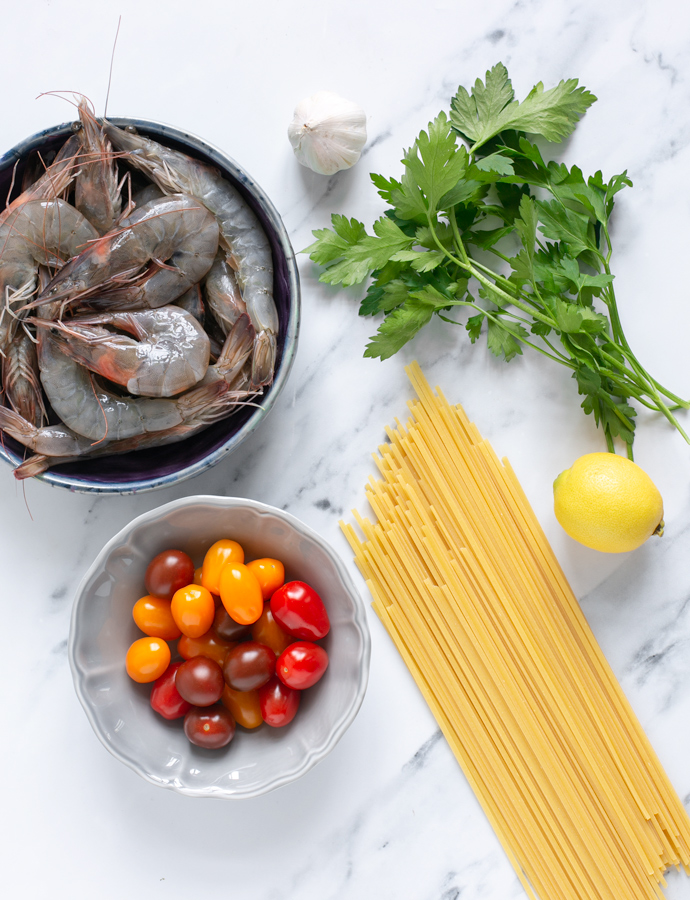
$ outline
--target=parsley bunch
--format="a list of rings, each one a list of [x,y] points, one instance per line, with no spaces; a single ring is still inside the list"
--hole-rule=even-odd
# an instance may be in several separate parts
[[[570,369],[583,399],[582,407],[602,427],[609,451],[614,451],[614,437],[624,440],[631,459],[636,416],[631,400],[663,414],[690,443],[672,410],[690,406],[647,374],[631,350],[621,327],[610,267],[612,249],[609,225],[617,192],[632,184],[625,171],[605,181],[600,171],[586,179],[579,167],[545,160],[528,133],[556,143],[572,132],[578,120],[596,98],[571,78],[546,91],[539,82],[522,102],[516,101],[507,70],[500,62],[468,91],[461,86],[452,100],[449,117],[443,111],[419,136],[403,157],[404,172],[400,181],[372,174],[371,179],[390,208],[374,223],[372,236],[359,221],[333,214],[332,228],[313,231],[316,241],[305,250],[314,262],[327,267],[319,280],[348,287],[372,278],[359,314],[385,316],[363,355],[385,359],[393,355],[436,315],[450,324],[464,325],[473,344],[485,329],[490,352],[509,361],[528,346]],[[452,316],[456,307],[466,307],[473,313],[462,322]]]

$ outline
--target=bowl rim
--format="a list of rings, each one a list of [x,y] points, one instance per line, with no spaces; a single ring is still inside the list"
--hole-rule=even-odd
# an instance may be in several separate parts
[[[291,301],[282,358],[267,397],[240,429],[212,453],[178,471],[152,478],[133,480],[123,484],[110,484],[95,480],[48,471],[34,477],[47,484],[79,493],[114,494],[127,495],[171,486],[186,480],[215,465],[244,441],[259,425],[270,411],[282,391],[294,362],[298,340],[301,302],[299,272],[294,251],[284,224],[276,208],[268,196],[243,167],[221,149],[190,132],[156,120],[113,116],[107,120],[121,127],[133,126],[162,138],[169,137],[196,150],[227,171],[255,197],[269,221],[285,257]],[[42,130],[18,143],[0,157],[0,172],[12,166],[23,156],[52,137],[72,133],[72,121]],[[0,456],[14,468],[23,461],[20,457],[0,442]]]
[[[341,558],[331,546],[316,532],[291,513],[252,499],[209,495],[191,495],[164,504],[135,517],[105,544],[81,579],[75,594],[71,613],[68,646],[68,658],[75,691],[96,736],[111,754],[151,784],[191,797],[215,797],[223,799],[240,800],[263,795],[296,780],[305,774],[330,753],[351,725],[361,706],[367,689],[371,649],[371,639],[364,602]],[[277,517],[293,528],[302,536],[318,544],[331,560],[347,592],[353,600],[354,608],[353,623],[359,633],[362,644],[358,683],[352,703],[337,722],[328,740],[320,749],[307,753],[299,768],[282,776],[277,776],[264,786],[240,793],[213,785],[205,788],[191,788],[170,782],[162,782],[144,770],[138,762],[108,741],[87,698],[83,683],[87,673],[76,661],[77,639],[77,620],[87,584],[103,569],[107,557],[137,528],[151,524],[171,511],[202,503],[217,508],[247,508],[259,514]]]

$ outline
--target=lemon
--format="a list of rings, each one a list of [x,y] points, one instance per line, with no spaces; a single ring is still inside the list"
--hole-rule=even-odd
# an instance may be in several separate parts
[[[574,539],[590,548],[609,553],[625,552],[636,549],[653,534],[663,534],[663,503],[660,493],[648,475],[637,465],[625,457],[606,452],[588,454],[577,459],[570,469],[563,471],[554,482],[554,509],[556,517],[566,532]]]

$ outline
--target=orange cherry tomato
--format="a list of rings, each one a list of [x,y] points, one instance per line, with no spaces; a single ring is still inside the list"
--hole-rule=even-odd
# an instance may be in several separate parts
[[[141,598],[135,603],[132,612],[133,618],[138,628],[147,635],[165,640],[174,640],[180,637],[181,633],[173,618],[171,610],[171,601],[149,595]]]
[[[252,625],[251,631],[252,639],[271,648],[278,657],[295,639],[283,631],[273,617],[270,607],[270,602],[266,600],[261,617]]]
[[[240,544],[230,539],[222,539],[213,544],[206,553],[202,566],[202,585],[216,595],[220,594],[219,582],[221,570],[227,562],[244,563],[244,551]]]
[[[280,587],[284,584],[285,578],[285,572],[284,565],[279,560],[271,558],[255,559],[246,565],[256,576],[262,589],[262,595],[264,600],[270,599],[271,595]]]
[[[178,590],[173,596],[171,603],[171,608],[173,619],[183,634],[191,638],[198,638],[205,634],[212,625],[215,612],[215,605],[212,595],[205,587],[192,584]]]
[[[238,724],[248,729],[253,729],[262,724],[263,720],[260,707],[258,691],[235,691],[226,684],[221,697],[221,702],[229,711]]]
[[[126,671],[133,680],[139,683],[146,683],[153,682],[165,672],[170,662],[171,655],[169,647],[165,641],[159,638],[149,636],[136,640],[129,648],[126,655]]]
[[[222,666],[227,652],[235,646],[235,642],[230,642],[220,639],[212,629],[199,637],[193,638],[183,635],[178,642],[177,647],[179,654],[186,660],[199,656],[203,656],[213,660]]]
[[[197,585],[202,585],[202,567],[200,567],[195,569],[194,574],[193,583]]]
[[[228,562],[221,571],[219,583],[221,600],[229,616],[237,622],[244,625],[251,625],[259,619],[263,611],[263,598],[260,584],[255,574],[242,563]]]

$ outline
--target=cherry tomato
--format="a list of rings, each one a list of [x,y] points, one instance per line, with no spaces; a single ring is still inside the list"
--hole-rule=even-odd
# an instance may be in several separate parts
[[[169,647],[164,640],[154,637],[145,637],[137,640],[131,645],[126,654],[126,671],[133,680],[139,683],[147,683],[155,681],[163,674],[169,665],[171,656]]]
[[[255,690],[263,685],[274,675],[276,658],[275,654],[270,648],[255,641],[249,641],[239,644],[227,653],[223,667],[223,674],[228,685],[236,691],[248,691]]]
[[[220,701],[231,713],[237,724],[248,729],[254,729],[263,723],[260,706],[258,691],[235,691],[226,684]]]
[[[212,659],[221,666],[227,653],[236,644],[219,639],[213,628],[196,639],[183,635],[178,642],[177,647],[179,654],[186,660],[201,656]]]
[[[329,619],[324,605],[319,595],[308,585],[299,581],[294,581],[286,584],[277,590],[271,597],[271,610],[275,619],[283,630],[300,639],[313,641],[323,638],[328,634],[330,627]]]
[[[239,623],[230,617],[222,604],[216,610],[213,627],[217,635],[224,640],[229,641],[238,641],[250,637],[250,632],[249,627]]]
[[[182,663],[176,662],[171,664],[165,672],[154,682],[150,697],[150,703],[153,710],[168,720],[172,720],[184,716],[192,705],[181,697],[175,685],[175,675]]]
[[[202,567],[197,567],[194,572],[193,583],[197,585],[202,585]]]
[[[301,696],[300,692],[284,685],[278,678],[274,677],[258,691],[262,717],[267,724],[273,727],[282,727],[290,723],[296,715]]]
[[[240,624],[248,625],[252,624],[260,618],[263,610],[263,598],[259,582],[255,575],[242,563],[228,562],[220,572],[219,587],[221,600],[230,617]]]
[[[277,656],[281,654],[293,641],[293,637],[285,633],[276,622],[270,608],[270,602],[264,602],[264,609],[260,618],[251,627],[251,633],[252,639],[268,646],[272,649]]]
[[[132,611],[133,619],[140,630],[149,636],[161,638],[166,641],[177,639],[181,633],[172,616],[170,600],[162,599],[149,595],[139,599],[135,604]]]
[[[244,563],[244,551],[240,544],[232,540],[224,539],[213,544],[206,553],[202,566],[202,585],[216,595],[220,594],[219,584],[220,574],[222,569],[226,563],[231,562]]]
[[[171,549],[158,554],[149,564],[145,574],[145,586],[149,594],[158,598],[170,600],[176,591],[193,581],[194,573],[194,566],[190,557],[182,551]]]
[[[271,595],[280,587],[284,584],[285,572],[283,564],[278,560],[270,558],[255,559],[246,565],[256,576],[261,587],[263,599],[265,600],[270,599]]]
[[[215,611],[215,605],[211,593],[203,586],[190,584],[176,591],[171,602],[172,617],[182,633],[191,638],[199,638],[208,631],[213,622]]]
[[[329,662],[326,650],[313,642],[301,641],[292,644],[280,655],[276,663],[276,674],[285,685],[297,690],[304,690],[316,684],[326,671]]]
[[[235,723],[229,711],[220,705],[209,708],[192,707],[187,713],[184,720],[184,732],[189,741],[198,746],[208,749],[216,749],[226,746],[232,739],[235,733]]]
[[[215,661],[202,656],[198,656],[183,662],[176,673],[175,684],[181,697],[195,706],[202,707],[207,707],[212,705],[220,699],[225,685],[221,667]]]

